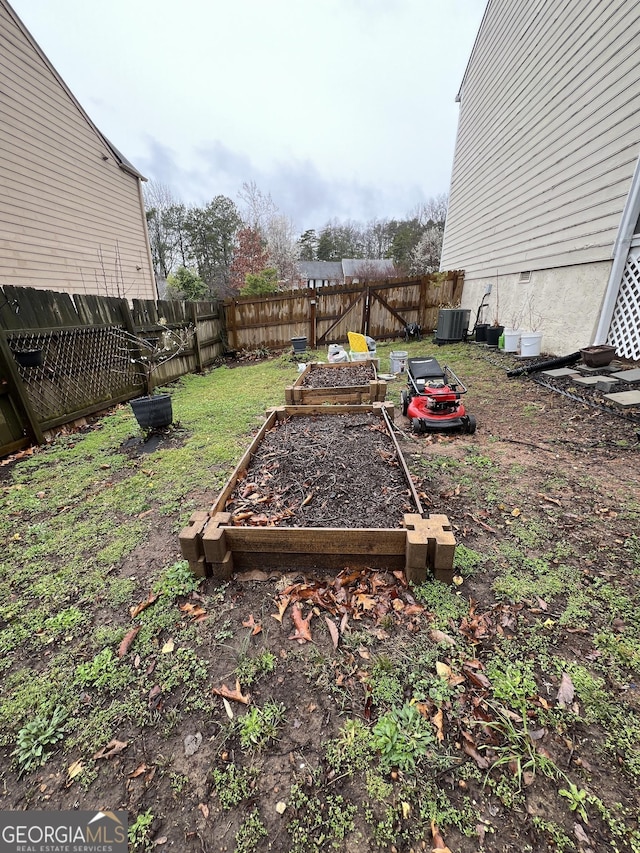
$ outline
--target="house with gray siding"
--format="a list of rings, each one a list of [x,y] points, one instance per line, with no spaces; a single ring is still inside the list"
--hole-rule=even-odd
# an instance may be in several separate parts
[[[4,285],[24,286],[83,294],[87,293],[134,298],[155,298],[156,292],[141,190],[143,177],[95,126],[8,3],[0,0],[0,233],[0,282]]]
[[[440,269],[465,269],[465,282],[462,307],[472,309],[472,318],[491,284],[486,321],[525,328],[535,325],[543,334],[542,351],[563,355],[594,343],[612,343],[620,356],[640,360],[640,4],[635,0],[534,0],[514,3],[510,0],[489,0],[457,97],[460,112]]]

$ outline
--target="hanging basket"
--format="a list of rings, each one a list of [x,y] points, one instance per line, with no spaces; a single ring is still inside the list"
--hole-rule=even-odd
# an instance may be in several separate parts
[[[143,429],[148,429],[164,427],[171,425],[173,418],[171,397],[167,394],[159,394],[146,397],[142,397],[131,400],[130,404],[139,426]]]
[[[15,359],[20,366],[27,367],[37,367],[43,365],[43,353],[41,349],[35,349],[31,350],[22,350],[18,351],[16,350],[12,351]]]

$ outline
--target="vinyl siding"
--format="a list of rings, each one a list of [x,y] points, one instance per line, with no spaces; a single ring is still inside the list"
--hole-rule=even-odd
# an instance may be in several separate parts
[[[0,199],[0,277],[5,284],[76,292],[126,296],[130,298],[155,298],[155,284],[150,261],[139,178],[122,168],[110,146],[89,120],[4,0],[0,0]]]
[[[640,50],[640,5],[634,0],[534,0],[528,3],[508,0],[490,0],[461,88],[459,123],[441,265],[443,269],[464,268],[468,279],[491,274],[550,268],[609,260],[640,149]]]

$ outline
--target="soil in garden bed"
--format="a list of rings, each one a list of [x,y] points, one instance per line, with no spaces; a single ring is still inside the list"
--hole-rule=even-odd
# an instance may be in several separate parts
[[[383,421],[377,416],[365,413],[291,418],[276,422],[276,426],[266,433],[251,461],[245,477],[239,480],[226,506],[234,524],[261,526],[375,528],[397,528],[405,513],[417,511],[394,444]]]
[[[372,363],[365,362],[360,364],[345,365],[344,367],[334,367],[323,370],[322,368],[312,369],[303,378],[299,386],[307,388],[351,387],[365,385],[376,378]]]

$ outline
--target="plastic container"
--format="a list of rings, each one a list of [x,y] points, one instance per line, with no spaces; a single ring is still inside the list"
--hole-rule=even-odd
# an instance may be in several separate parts
[[[375,353],[369,352],[359,352],[350,350],[349,353],[350,359],[352,362],[359,361],[366,361],[370,360],[375,357]]]
[[[502,334],[504,330],[503,326],[497,325],[499,326],[488,326],[486,333],[486,342],[487,346],[497,347],[498,345],[499,339]]]
[[[489,328],[489,324],[485,323],[477,324],[475,328],[475,338],[476,342],[480,342],[484,343],[487,339],[487,329]]]
[[[503,345],[504,352],[517,352],[520,346],[521,330],[517,329],[505,329],[504,334],[504,347]]]
[[[530,357],[539,356],[541,352],[541,348],[542,332],[522,332],[520,340],[520,355],[524,357]]]
[[[406,370],[406,364],[408,356],[408,351],[392,351],[390,354],[390,372],[395,374],[400,373],[404,373]]]
[[[136,419],[140,427],[144,429],[156,428],[169,426],[172,422],[172,404],[171,397],[167,394],[160,394],[131,399],[130,404]]]
[[[304,353],[307,347],[307,337],[305,336],[303,337],[295,337],[291,338],[291,341],[293,348],[294,353]]]
[[[590,367],[601,367],[609,365],[615,356],[615,347],[608,345],[594,345],[596,346],[587,347],[580,350],[584,364]]]

